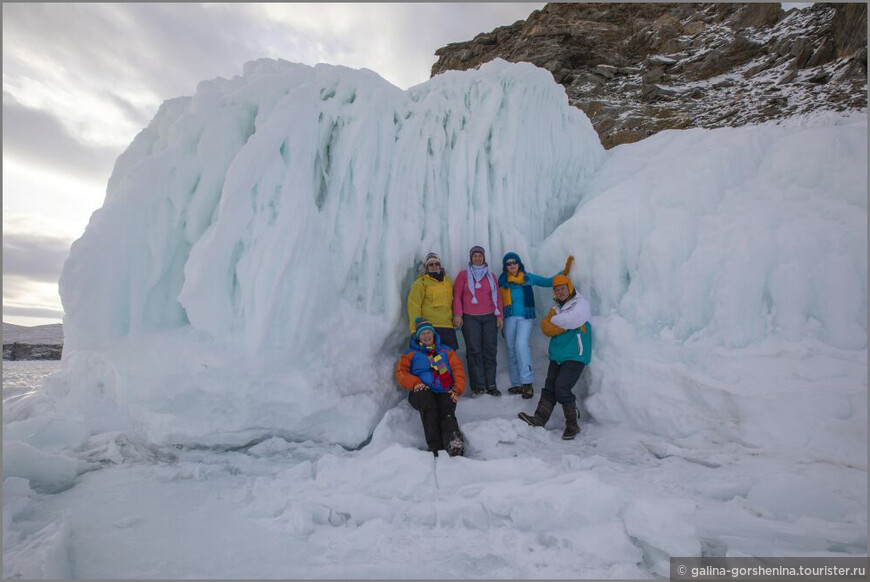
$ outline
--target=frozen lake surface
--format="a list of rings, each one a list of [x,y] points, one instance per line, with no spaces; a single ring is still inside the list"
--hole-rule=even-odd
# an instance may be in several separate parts
[[[4,405],[9,398],[18,397],[23,394],[37,390],[48,376],[57,372],[61,369],[61,361],[3,361],[2,366],[3,373],[2,390]]]

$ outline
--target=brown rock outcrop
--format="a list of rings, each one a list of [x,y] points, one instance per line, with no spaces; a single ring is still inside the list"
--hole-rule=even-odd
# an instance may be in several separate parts
[[[866,50],[867,4],[815,4],[808,9],[783,12],[780,4],[646,4],[562,3],[546,5],[525,20],[478,35],[471,41],[450,44],[435,51],[439,58],[431,70],[433,75],[446,70],[466,70],[498,57],[511,62],[527,61],[549,70],[556,81],[565,87],[570,103],[587,112],[605,147],[636,141],[664,129],[733,126],[783,118],[822,109],[839,110],[866,108],[867,55]]]
[[[60,344],[32,344],[15,342],[8,344],[3,344],[3,360],[60,360],[62,355],[62,350],[63,346]]]

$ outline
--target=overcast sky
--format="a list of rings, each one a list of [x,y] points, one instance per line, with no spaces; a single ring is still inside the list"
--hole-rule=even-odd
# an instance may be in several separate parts
[[[3,321],[27,326],[60,322],[63,314],[56,283],[71,243],[82,234],[91,213],[101,205],[114,160],[150,120],[165,99],[193,94],[199,81],[216,77],[229,78],[241,73],[243,62],[269,56],[312,65],[319,62],[369,68],[403,89],[427,80],[438,48],[522,19],[545,3],[243,4],[65,4],[3,3]]]

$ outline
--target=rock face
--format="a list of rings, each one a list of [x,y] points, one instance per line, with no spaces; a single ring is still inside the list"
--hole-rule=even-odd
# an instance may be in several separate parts
[[[3,360],[61,360],[63,344],[30,344],[15,342],[10,344],[3,344]]]
[[[570,103],[588,114],[605,147],[637,141],[664,129],[733,126],[778,119],[822,109],[838,110],[867,108],[867,4],[815,4],[807,9],[783,12],[780,4],[651,4],[556,3],[532,13],[528,19],[475,36],[474,40],[450,44],[437,50],[438,61],[432,66],[432,75],[449,70],[466,70],[498,57],[511,62],[527,61],[549,70],[556,81],[565,87]]]
[[[54,324],[32,327],[20,326],[3,322],[3,360],[61,360],[63,345],[63,330],[61,324]]]

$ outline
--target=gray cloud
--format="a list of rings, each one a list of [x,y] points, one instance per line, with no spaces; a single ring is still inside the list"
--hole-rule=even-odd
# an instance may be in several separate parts
[[[2,109],[3,128],[2,133],[4,154],[77,175],[87,179],[97,178],[106,179],[110,173],[115,159],[120,153],[120,148],[88,146],[70,135],[58,119],[48,112],[23,106],[4,93]]]
[[[526,19],[533,10],[542,8],[545,3],[459,3],[429,4],[399,3],[394,6],[394,19],[402,24],[394,27],[390,40],[391,50],[401,51],[402,57],[389,65],[405,78],[411,78],[415,75],[423,75],[418,82],[422,82],[429,77],[431,66],[437,61],[435,50],[450,43],[470,40],[480,33],[489,32],[495,28],[512,24],[519,19]],[[416,50],[407,50],[411,46]]]
[[[53,319],[62,319],[64,314],[63,310],[38,307],[16,306],[4,303],[2,311],[4,320],[8,317],[25,317]]]
[[[64,262],[67,258],[72,241],[59,238],[34,234],[3,234],[3,260],[4,292],[17,289],[18,285],[25,286],[28,281],[48,282],[52,283],[57,282]],[[6,282],[7,277],[18,277],[24,280],[17,284],[13,281],[9,281],[10,285]]]
[[[209,8],[198,4],[157,4],[145,3],[117,4],[23,4],[4,4],[4,53],[12,52],[9,65],[4,61],[5,73],[14,75],[29,68],[34,60],[34,51],[15,51],[15,45],[24,43],[35,47],[34,40],[38,39],[38,57],[62,67],[83,83],[111,86],[138,86],[150,88],[161,100],[182,95],[192,94],[198,81],[208,78],[237,74],[246,60],[258,56],[257,29],[262,25],[251,18],[251,11],[234,6]]]
[[[420,69],[414,76],[428,75],[428,67],[435,61],[434,50],[446,43],[470,39],[478,33],[525,18],[533,9],[542,7],[544,3],[461,3],[429,4],[401,3],[370,6],[369,10],[383,20],[383,29],[375,31],[362,27],[348,36],[326,30],[315,37],[301,24],[269,22],[256,5],[236,4],[215,4],[211,5],[163,3],[97,4],[4,4],[4,49],[38,39],[40,56],[65,68],[84,82],[111,78],[111,85],[137,85],[150,88],[160,100],[193,93],[199,81],[220,76],[231,77],[240,73],[243,62],[268,56],[270,49],[287,60],[313,63],[321,53],[327,58],[364,54],[376,45],[385,43],[395,52],[396,67]],[[14,49],[11,56],[4,55],[5,73],[13,75],[27,70],[31,55],[23,53],[17,63]],[[273,5],[292,16],[296,9],[292,4]]]
[[[45,319],[48,324],[62,319],[63,313],[59,296],[55,296],[53,302],[51,297],[46,297],[44,288],[39,288],[34,294],[34,281],[22,276],[8,274],[4,271],[3,280],[3,316],[4,320],[15,317]],[[23,325],[33,325],[31,321]]]
[[[123,4],[8,3],[4,5],[4,77],[14,82],[29,77],[48,87],[69,88],[70,82],[130,122],[121,132],[146,126],[162,100],[193,93],[199,80],[232,76],[240,73],[244,62],[273,53],[288,60],[313,63],[320,58],[338,61],[348,55],[362,56],[372,47],[371,30],[360,30],[347,35],[306,32],[290,18],[284,23],[269,21],[259,7],[241,4],[220,5],[139,3]],[[499,23],[508,24],[541,4],[455,4],[372,5],[371,10],[381,12],[389,23],[379,35],[380,44],[387,47],[387,71],[368,65],[396,82],[410,84],[425,78],[434,59],[434,50],[445,43],[468,38]],[[3,151],[51,171],[60,169],[86,179],[106,180],[121,149],[118,145],[100,147],[78,140],[68,128],[84,124],[56,106],[52,110],[36,109],[20,104],[4,89],[3,112]],[[130,91],[150,96],[156,102],[151,106],[130,102]],[[290,15],[295,14],[293,5],[278,5]],[[124,135],[114,143],[123,143],[133,137]]]
[[[145,127],[163,100],[180,95],[192,94],[201,79],[238,74],[243,63],[255,56],[256,49],[247,39],[258,39],[255,23],[246,17],[246,10],[207,9],[199,5],[119,4],[38,4],[3,4],[4,62],[3,129],[4,156],[23,160],[48,172],[63,171],[87,180],[104,182],[110,174],[115,160],[137,128]],[[58,95],[85,95],[96,103],[89,111],[110,110],[129,122],[116,127],[119,134],[112,145],[96,145],[79,140],[70,128],[79,127],[86,133],[88,122],[69,110],[48,103],[43,110],[25,106],[10,95],[11,88],[34,82]],[[154,100],[152,107],[132,102],[126,95],[140,94]]]
[[[132,123],[138,126],[146,127],[154,113],[150,108],[145,109],[134,104],[125,98],[112,92],[106,91],[104,94],[106,99],[116,105]]]
[[[115,160],[137,131],[146,126],[163,100],[193,93],[201,80],[240,74],[244,62],[269,54],[263,44],[269,39],[286,37],[286,31],[276,30],[258,11],[244,5],[154,4],[38,4],[10,3],[3,6],[4,59],[3,152],[12,159],[21,159],[48,172],[60,170],[90,181],[108,179]],[[65,99],[87,98],[89,119],[83,118],[75,107],[65,108],[56,103],[45,103],[39,110],[15,100],[15,91],[27,92],[34,82],[42,90]],[[80,128],[83,135],[98,129],[99,139],[108,140],[105,146],[82,142],[73,128]],[[290,45],[302,47],[309,39],[299,34]],[[106,115],[93,114],[104,108]],[[107,119],[119,120],[108,126]]]

